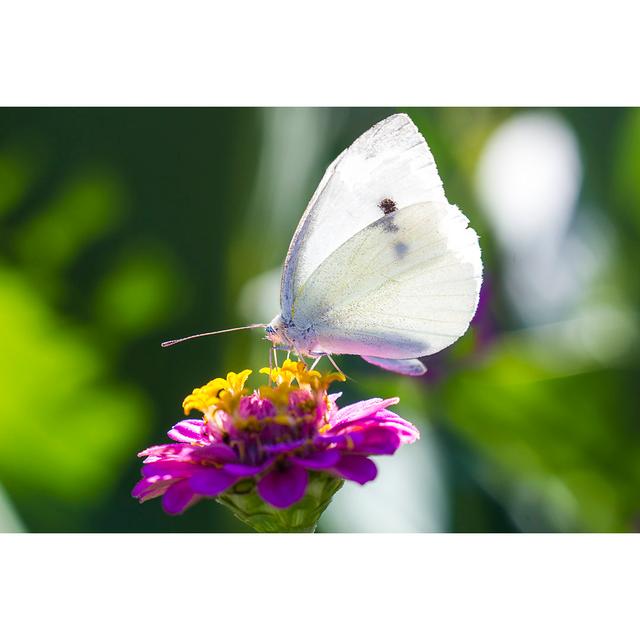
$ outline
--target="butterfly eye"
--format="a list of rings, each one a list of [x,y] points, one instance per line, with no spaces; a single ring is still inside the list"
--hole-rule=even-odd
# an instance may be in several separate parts
[[[276,333],[276,330],[271,326],[267,326],[265,329],[266,333],[270,335],[272,335]]]

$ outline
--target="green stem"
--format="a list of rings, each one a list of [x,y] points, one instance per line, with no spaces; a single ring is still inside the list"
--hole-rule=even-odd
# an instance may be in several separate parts
[[[309,476],[309,482],[306,494],[300,501],[286,509],[278,509],[267,504],[257,495],[254,486],[247,490],[241,492],[237,489],[243,486],[239,483],[234,489],[226,492],[217,498],[218,502],[228,507],[237,518],[258,532],[267,533],[311,533],[315,532],[319,519],[336,492],[343,484],[343,480],[325,473],[311,472]]]

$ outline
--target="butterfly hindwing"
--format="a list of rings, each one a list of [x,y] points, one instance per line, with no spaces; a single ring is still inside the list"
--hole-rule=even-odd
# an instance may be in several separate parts
[[[368,356],[363,356],[363,359],[367,362],[383,369],[389,371],[403,375],[416,376],[420,376],[426,373],[427,369],[425,365],[418,359],[395,359],[379,358]]]
[[[346,353],[389,359],[407,359],[435,353],[450,345],[465,332],[476,310],[481,282],[482,268],[477,234],[468,225],[468,219],[454,206],[444,202],[420,203],[384,216],[368,225],[334,251],[312,274],[293,303],[294,321],[298,327],[310,327],[318,351],[330,353]]]

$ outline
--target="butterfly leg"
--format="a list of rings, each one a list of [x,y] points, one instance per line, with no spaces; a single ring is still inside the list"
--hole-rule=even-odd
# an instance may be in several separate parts
[[[326,355],[329,360],[335,369],[346,378],[347,377],[333,359],[330,354],[327,353]]]
[[[322,355],[321,355],[317,357],[312,364],[309,370],[314,370],[317,365],[321,359],[322,357]]]

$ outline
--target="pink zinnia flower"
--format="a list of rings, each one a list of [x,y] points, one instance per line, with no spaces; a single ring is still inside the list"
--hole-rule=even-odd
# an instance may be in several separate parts
[[[331,382],[344,379],[341,373],[323,374],[308,370],[303,363],[287,360],[281,368],[263,369],[275,386],[262,386],[251,393],[243,387],[251,371],[229,373],[226,379],[218,378],[195,390],[185,399],[183,406],[186,414],[195,409],[203,413],[203,419],[182,420],[167,433],[174,443],[150,447],[139,454],[144,460],[141,479],[131,493],[142,502],[161,495],[163,508],[170,514],[179,514],[203,498],[215,498],[233,508],[239,506],[234,497],[250,494],[260,499],[256,503],[284,510],[299,502],[309,493],[318,498],[312,507],[319,510],[316,520],[344,479],[364,484],[376,478],[377,468],[370,455],[392,455],[401,444],[414,442],[419,436],[416,427],[387,409],[398,402],[398,398],[366,400],[338,409],[336,401],[340,394],[328,395],[327,390]],[[246,512],[241,514],[235,509],[237,515],[254,526]],[[311,490],[314,480],[321,491]]]

